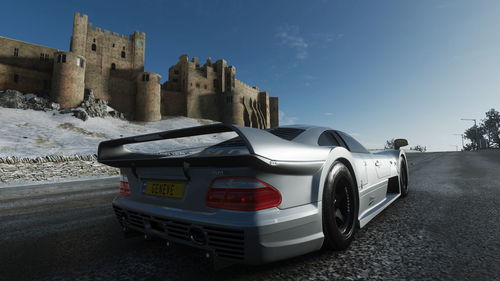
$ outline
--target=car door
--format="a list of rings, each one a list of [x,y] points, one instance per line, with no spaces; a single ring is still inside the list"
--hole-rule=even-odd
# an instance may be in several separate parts
[[[371,161],[369,157],[369,153],[357,152],[353,151],[341,137],[334,131],[328,131],[335,139],[339,146],[343,147],[350,151],[354,161],[353,165],[356,170],[358,185],[359,189],[361,190],[369,186],[369,175],[370,171],[368,171],[368,167]]]
[[[379,173],[377,169],[381,166],[381,160],[378,158],[374,158],[372,154],[358,142],[353,138],[347,134],[336,130],[337,135],[344,141],[353,156],[357,156],[358,160],[365,165],[367,184],[360,191],[360,203],[359,210],[361,214],[376,206],[376,205],[386,199],[387,181],[379,177]],[[375,161],[379,160],[379,162]]]
[[[390,160],[384,155],[377,154],[375,153],[376,154],[371,154],[372,159],[374,167],[375,167],[376,173],[379,179],[383,180],[389,177],[390,173],[390,168],[391,168],[390,164]]]

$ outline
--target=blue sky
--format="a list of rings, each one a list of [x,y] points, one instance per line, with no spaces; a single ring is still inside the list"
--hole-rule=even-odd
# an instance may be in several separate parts
[[[500,1],[419,1],[199,1],[19,1],[3,2],[0,20],[0,35],[66,50],[68,50],[74,12],[87,13],[93,25],[127,35],[138,29],[147,33],[146,70],[160,73],[166,79],[168,67],[176,63],[179,55],[184,53],[198,57],[203,62],[209,56],[214,60],[224,58],[237,69],[237,78],[279,97],[282,123],[292,123],[325,125],[351,133],[369,148],[381,148],[386,140],[395,137],[406,137],[412,145],[421,144],[432,150],[455,150],[455,145],[460,145],[460,138],[452,134],[462,132],[473,123],[459,120],[462,118],[484,118],[484,113],[490,108],[500,109]]]

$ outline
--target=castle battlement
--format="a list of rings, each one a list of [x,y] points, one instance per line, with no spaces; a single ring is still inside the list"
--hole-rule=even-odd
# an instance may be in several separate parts
[[[235,79],[235,82],[238,88],[239,87],[245,88],[251,91],[255,91],[259,92],[259,88],[254,86],[251,86],[237,79]]]
[[[131,34],[130,35],[122,34],[115,32],[111,32],[110,30],[104,29],[100,27],[93,26],[93,23],[89,22],[87,22],[87,32],[89,31],[93,31],[97,33],[103,33],[105,37],[112,38],[116,40],[120,40],[133,41],[137,39],[145,40],[146,33],[145,32],[135,31]],[[75,16],[75,21],[86,21],[88,17],[84,17],[78,16],[77,12]]]
[[[88,20],[88,15],[86,14],[81,14],[78,12],[77,11],[74,15],[75,19],[80,18],[84,20]]]

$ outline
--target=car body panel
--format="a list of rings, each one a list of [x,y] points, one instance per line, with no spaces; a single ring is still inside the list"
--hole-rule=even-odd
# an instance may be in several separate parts
[[[344,141],[340,145],[318,146],[318,138],[324,132],[336,133],[331,128],[300,125],[279,127],[286,131],[298,130],[299,134],[289,141],[275,132],[222,124],[216,124],[106,141],[100,144],[98,158],[101,163],[120,168],[121,173],[127,176],[131,191],[130,195],[117,197],[112,203],[122,225],[138,231],[212,252],[219,258],[241,263],[258,264],[290,257],[319,249],[323,242],[322,203],[323,189],[332,166],[339,161],[348,166],[356,183],[359,206],[358,219],[360,228],[399,196],[399,190],[389,189],[389,183],[398,178],[400,161],[405,153],[401,151],[387,151],[376,153],[350,151]],[[245,177],[258,179],[274,187],[281,195],[281,203],[273,208],[257,211],[237,211],[211,208],[204,203],[211,181],[221,177]],[[125,144],[233,131],[239,136],[221,144],[208,147],[200,152],[184,156],[166,156],[131,152],[124,148]],[[143,183],[149,180],[175,181],[184,183],[184,196],[180,199],[174,199],[150,196],[143,193]],[[202,245],[190,238],[189,231],[204,235],[208,240]],[[223,231],[228,237],[237,236],[241,238],[224,241],[210,236]],[[237,253],[231,253],[231,248],[238,249]]]

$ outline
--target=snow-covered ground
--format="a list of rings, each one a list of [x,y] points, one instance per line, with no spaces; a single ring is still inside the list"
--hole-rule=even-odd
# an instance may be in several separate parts
[[[98,145],[101,141],[128,136],[143,134],[208,124],[213,121],[195,119],[183,117],[174,117],[155,122],[131,122],[109,117],[105,118],[90,118],[86,122],[78,119],[69,114],[61,114],[57,111],[40,111],[4,108],[0,108],[0,158],[13,156],[33,158],[50,155],[85,155],[96,154]],[[216,134],[138,144],[128,147],[132,149],[156,153],[163,153],[167,151],[193,147],[206,146],[220,142],[234,136],[232,133]]]

